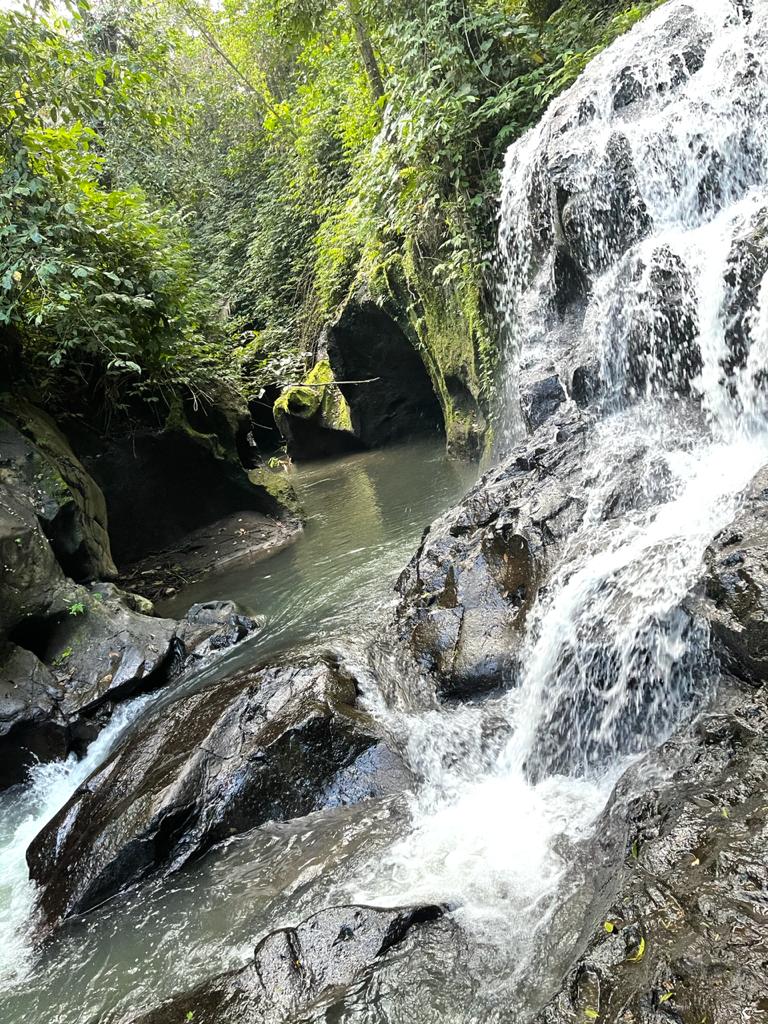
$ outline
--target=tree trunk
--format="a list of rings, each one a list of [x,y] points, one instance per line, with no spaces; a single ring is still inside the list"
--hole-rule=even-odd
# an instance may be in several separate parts
[[[362,61],[369,83],[370,89],[375,102],[384,96],[384,87],[381,73],[360,9],[359,0],[345,0],[348,13],[354,29]]]

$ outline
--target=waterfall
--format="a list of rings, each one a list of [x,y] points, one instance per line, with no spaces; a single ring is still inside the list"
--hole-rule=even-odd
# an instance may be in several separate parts
[[[768,458],[765,373],[768,335],[768,249],[761,255],[768,227],[768,5],[716,0],[670,0],[600,55],[507,155],[500,207],[498,300],[505,347],[505,398],[500,431],[500,457],[520,440],[527,390],[556,374],[567,396],[561,411],[587,430],[589,497],[581,524],[564,544],[555,570],[527,623],[519,676],[505,696],[472,705],[438,707],[424,715],[378,710],[404,738],[422,784],[412,803],[413,829],[363,881],[356,895],[368,899],[447,900],[481,937],[508,943],[518,961],[551,917],[573,843],[588,835],[621,773],[636,758],[664,740],[709,693],[717,675],[705,626],[685,607],[710,540],[733,518],[739,493]],[[610,512],[619,484],[642,495],[625,509]],[[542,445],[552,444],[556,425],[539,426]]]

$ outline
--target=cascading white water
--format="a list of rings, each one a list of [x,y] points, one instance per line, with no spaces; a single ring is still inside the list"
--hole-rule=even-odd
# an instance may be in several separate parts
[[[629,759],[664,739],[714,680],[706,629],[683,609],[686,597],[701,576],[704,549],[733,515],[739,493],[768,458],[765,383],[768,329],[768,258],[739,261],[750,232],[768,236],[768,3],[670,0],[597,58],[533,129],[509,149],[504,176],[500,220],[501,285],[498,299],[506,347],[506,400],[501,432],[509,448],[521,434],[520,387],[556,372],[571,396],[580,377],[592,380],[592,399],[582,418],[589,431],[589,500],[582,524],[566,544],[546,593],[529,619],[518,685],[500,701],[406,717],[378,708],[406,737],[412,763],[424,782],[413,801],[413,830],[364,881],[354,896],[383,902],[438,899],[459,903],[465,920],[485,936],[510,944],[517,959],[553,911],[568,841],[586,835]],[[616,517],[605,508],[631,459],[633,484],[645,497]],[[483,739],[489,714],[504,720],[506,741],[490,745]],[[551,440],[555,429],[545,423],[541,433]]]
[[[89,748],[86,756],[79,760],[73,754],[65,761],[37,765],[31,769],[28,785],[15,791],[12,800],[4,802],[0,811],[0,935],[4,936],[0,949],[0,977],[5,985],[18,984],[33,964],[31,953],[35,939],[35,920],[34,916],[35,888],[29,879],[25,855],[29,844],[44,826],[68,800],[72,794],[104,760],[129,725],[151,698],[144,695],[116,711],[109,724]]]

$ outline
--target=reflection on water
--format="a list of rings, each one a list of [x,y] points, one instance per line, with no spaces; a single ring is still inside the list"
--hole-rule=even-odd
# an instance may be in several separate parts
[[[353,865],[389,845],[402,828],[406,809],[400,799],[387,799],[353,808],[341,807],[292,822],[264,826],[214,852],[192,869],[167,880],[150,883],[68,926],[34,959],[24,935],[32,893],[24,874],[24,847],[119,735],[122,719],[94,746],[86,764],[39,768],[29,789],[0,798],[0,862],[11,885],[0,887],[0,928],[7,955],[0,958],[0,1022],[10,1024],[116,1024],[168,995],[247,959],[259,934],[288,920],[296,920],[338,897]],[[296,544],[270,560],[201,581],[158,610],[179,616],[192,602],[230,597],[266,619],[257,637],[230,654],[226,670],[277,654],[300,643],[360,634],[390,599],[397,574],[413,552],[424,527],[468,488],[476,471],[448,460],[438,440],[422,442],[300,467],[291,472],[308,517],[306,530]],[[125,709],[140,721],[145,708]],[[195,685],[205,685],[205,673]],[[222,673],[219,666],[208,677]]]
[[[251,646],[237,651],[236,660],[252,659],[254,643],[261,654],[295,645],[299,642],[347,633],[364,624],[391,595],[395,578],[412,554],[422,530],[467,490],[476,476],[476,468],[449,460],[437,439],[293,467],[290,475],[307,515],[306,530],[296,543],[263,563],[219,573],[190,587],[157,609],[162,613],[180,616],[193,602],[224,598],[234,599],[267,620],[264,628]]]

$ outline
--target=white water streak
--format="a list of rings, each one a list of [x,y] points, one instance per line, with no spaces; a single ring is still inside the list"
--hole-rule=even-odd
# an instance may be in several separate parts
[[[79,761],[73,754],[66,761],[37,765],[30,769],[28,784],[7,795],[0,806],[0,935],[4,936],[0,949],[0,983],[20,983],[33,964],[35,885],[29,880],[25,856],[27,848],[34,838],[69,799],[77,788],[106,758],[125,730],[151,698],[145,695],[120,708],[88,749],[86,756]]]

